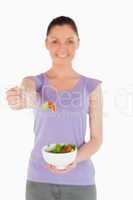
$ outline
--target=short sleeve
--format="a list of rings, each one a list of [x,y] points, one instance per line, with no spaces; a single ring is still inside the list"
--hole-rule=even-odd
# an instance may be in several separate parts
[[[36,82],[36,86],[38,93],[41,89],[43,84],[43,77],[42,73],[34,76],[32,76],[32,79]]]
[[[102,83],[102,81],[98,79],[88,78],[87,79],[87,92],[90,96],[91,92],[93,92],[95,90],[98,85]]]

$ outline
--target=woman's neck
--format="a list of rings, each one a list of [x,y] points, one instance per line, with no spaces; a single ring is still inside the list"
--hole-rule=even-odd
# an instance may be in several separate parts
[[[70,76],[78,74],[77,73],[77,72],[73,70],[72,65],[57,65],[53,64],[51,68],[47,71],[47,74],[52,77],[62,78]]]

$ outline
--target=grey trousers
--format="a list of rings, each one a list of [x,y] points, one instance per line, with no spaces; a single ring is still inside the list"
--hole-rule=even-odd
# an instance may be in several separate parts
[[[75,185],[61,185],[57,184],[45,183],[35,182],[27,180],[26,185],[26,200],[96,200],[96,185],[85,186]]]

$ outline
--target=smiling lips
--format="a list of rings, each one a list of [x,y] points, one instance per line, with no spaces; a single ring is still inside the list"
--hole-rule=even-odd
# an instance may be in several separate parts
[[[67,58],[69,56],[66,54],[57,54],[56,56],[59,58]]]

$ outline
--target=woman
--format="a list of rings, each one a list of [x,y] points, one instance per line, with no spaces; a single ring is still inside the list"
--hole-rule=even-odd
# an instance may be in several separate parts
[[[96,200],[96,194],[95,171],[91,158],[92,155],[97,152],[101,145],[102,141],[102,100],[101,81],[93,78],[87,77],[78,73],[73,69],[72,62],[80,42],[77,28],[75,23],[70,17],[61,16],[52,20],[48,27],[45,44],[50,54],[52,61],[52,67],[46,72],[33,76],[25,77],[22,81],[21,87],[23,90],[16,88],[12,88],[7,91],[7,97],[8,103],[12,109],[22,109],[27,107],[27,102],[25,97],[22,97],[22,91],[25,91],[32,96],[32,102],[36,103],[33,108],[35,112],[35,121],[34,125],[35,137],[35,141],[29,162],[26,189],[26,200],[50,200],[54,199],[67,200]],[[76,144],[78,148],[77,156],[74,162],[69,165],[64,169],[57,169],[55,166],[47,165],[44,161],[41,154],[41,150],[44,145],[52,143],[61,143]],[[56,111],[43,112],[39,109],[43,102],[48,100],[52,101],[56,107]],[[90,136],[90,140],[85,143],[86,123],[87,114],[89,114]]]

